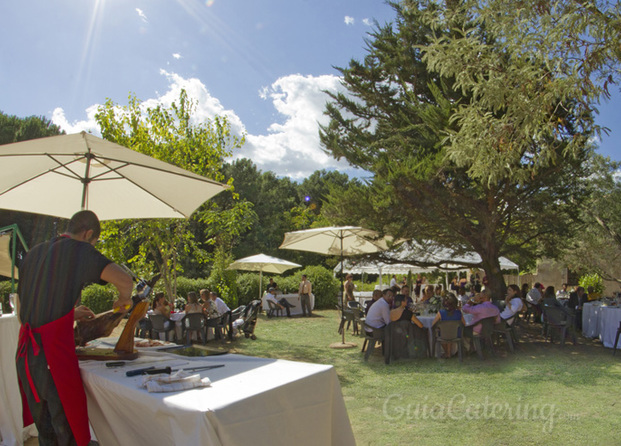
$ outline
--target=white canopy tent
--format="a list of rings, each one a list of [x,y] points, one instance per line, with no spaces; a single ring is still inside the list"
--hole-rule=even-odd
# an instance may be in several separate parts
[[[454,255],[449,249],[438,247],[431,244],[424,246],[417,246],[413,247],[411,243],[405,243],[399,249],[385,253],[386,257],[401,262],[393,264],[380,261],[370,261],[366,260],[355,262],[349,260],[343,261],[343,272],[355,274],[380,274],[380,288],[382,284],[382,274],[397,274],[420,273],[438,270],[460,272],[469,270],[481,262],[480,254],[472,252],[458,255]],[[519,270],[519,266],[505,257],[499,257],[501,270]],[[409,264],[411,260],[438,265],[429,267],[422,267]],[[341,270],[340,262],[334,269],[335,274]]]

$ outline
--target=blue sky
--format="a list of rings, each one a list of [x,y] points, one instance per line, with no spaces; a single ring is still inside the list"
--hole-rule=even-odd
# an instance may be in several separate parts
[[[318,169],[336,169],[354,174],[347,164],[332,159],[320,150],[316,122],[326,121],[322,114],[326,98],[322,90],[340,88],[338,73],[332,66],[346,66],[350,58],[364,58],[364,39],[374,19],[381,23],[392,20],[394,11],[380,0],[73,0],[21,0],[3,2],[0,11],[0,111],[18,116],[45,115],[70,133],[85,130],[96,131],[93,116],[97,106],[107,98],[124,105],[130,92],[145,102],[170,104],[184,87],[199,104],[198,116],[206,119],[216,114],[228,116],[235,130],[247,132],[247,144],[233,155],[252,159],[262,171],[268,170],[300,180]],[[601,141],[601,153],[621,162],[621,96],[616,87],[612,100],[601,105],[599,123],[611,129],[611,134]]]

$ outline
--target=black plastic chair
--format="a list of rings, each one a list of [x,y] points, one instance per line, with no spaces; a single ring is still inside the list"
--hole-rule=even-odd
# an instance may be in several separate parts
[[[615,341],[613,347],[613,357],[616,353],[617,346],[621,333],[621,321],[620,323],[616,334]]]
[[[532,303],[528,301],[526,301],[526,312],[524,316],[524,320],[528,322],[530,321],[530,317],[533,316],[533,322],[535,322],[537,317],[541,314],[541,307]]]
[[[353,310],[349,309],[343,309],[341,315],[341,321],[339,326],[338,333],[341,334],[343,333],[343,330],[348,330],[351,324],[353,323],[354,325],[354,335],[357,330],[356,329],[354,318],[354,314]],[[345,323],[347,323],[347,327],[345,327]]]
[[[512,353],[514,353],[515,349],[513,341],[514,336],[512,331],[512,327],[508,325],[506,321],[502,320],[501,319],[500,323],[494,324],[493,329],[493,335],[498,339],[504,336],[507,345]]]
[[[283,309],[278,305],[272,301],[271,300],[267,300],[268,305],[269,309],[267,313],[267,317],[270,318],[276,316],[282,316]]]
[[[182,326],[187,345],[191,345],[191,336],[192,332],[196,332],[198,340],[201,340],[204,345],[207,341],[206,319],[204,314],[200,313],[191,313],[185,315],[182,320]]]
[[[480,360],[484,360],[483,351],[483,345],[494,357],[495,354],[492,337],[496,320],[496,316],[492,316],[480,320],[481,328],[480,333],[473,333],[473,340],[475,349]]]
[[[444,343],[457,344],[459,361],[463,363],[463,342],[464,324],[459,320],[456,321],[452,320],[448,320],[444,321],[440,320],[433,327],[433,331],[436,357],[440,359],[442,350],[441,345]]]
[[[354,300],[355,301],[347,301],[347,307],[351,309],[358,308],[360,308],[360,304],[359,302]]]
[[[354,334],[356,334],[360,335],[359,327],[362,327],[365,320],[365,318],[364,311],[360,308],[354,308],[352,309],[354,320],[353,319],[354,327]]]
[[[175,336],[175,323],[171,321],[163,315],[158,314],[148,315],[150,321],[152,325],[152,333],[158,334],[163,333],[165,334],[165,340],[169,342],[169,337],[168,335],[172,330],[173,334],[173,340]],[[166,322],[169,322],[169,328],[167,329],[165,328]]]
[[[364,358],[365,362],[374,350],[377,342],[380,342],[382,345],[382,353],[384,356],[384,347],[385,331],[385,327],[379,328],[375,328],[370,326],[364,321],[363,327],[365,334],[365,339],[361,351],[365,353]]]
[[[152,338],[152,324],[148,317],[144,317],[146,318],[141,319],[136,326],[135,336],[142,338]]]
[[[548,306],[544,306],[543,311],[543,328],[545,341],[549,340],[552,342],[551,330],[554,329],[558,331],[560,338],[560,347],[564,346],[566,337],[569,329],[569,333],[571,334],[574,345],[576,344],[576,335],[574,327],[573,317],[565,312],[560,307]]]
[[[231,312],[229,311],[220,316],[217,320],[217,323],[215,328],[216,334],[216,339],[222,339],[228,335],[229,339],[232,339],[232,328],[231,324],[230,317]]]

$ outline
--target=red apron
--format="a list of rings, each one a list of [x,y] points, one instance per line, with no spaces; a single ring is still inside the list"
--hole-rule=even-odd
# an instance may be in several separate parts
[[[88,419],[86,397],[75,352],[74,333],[73,329],[74,321],[74,309],[71,312],[61,318],[35,329],[31,328],[29,324],[22,325],[20,329],[18,348],[18,357],[24,357],[26,361],[26,373],[28,377],[28,382],[19,384],[29,386],[37,402],[39,401],[38,393],[29,373],[27,357],[31,352],[28,347],[32,347],[32,353],[38,356],[40,347],[45,351],[47,362],[69,424],[78,446],[87,445],[91,440]],[[24,425],[31,424],[32,420],[25,396],[22,391],[22,399],[24,410]],[[41,346],[36,343],[33,333],[41,335]],[[31,423],[25,423],[29,419]]]

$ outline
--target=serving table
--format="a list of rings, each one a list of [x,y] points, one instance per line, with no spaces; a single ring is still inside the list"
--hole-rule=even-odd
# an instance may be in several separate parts
[[[197,359],[168,354],[155,358],[159,368],[172,360],[179,368],[179,360],[188,361],[187,368],[208,364],[224,364],[224,367],[200,372],[201,377],[209,377],[212,386],[170,393],[151,393],[139,387],[142,377],[126,377],[126,370],[144,365],[155,357],[142,357],[131,365],[111,370],[101,362],[89,361],[80,364],[87,397],[90,422],[99,442],[104,446],[133,444],[150,446],[156,444],[183,445],[187,444],[224,445],[265,444],[276,445],[354,445],[355,442],[336,373],[332,366],[252,357],[230,354]]]
[[[582,321],[583,323],[583,336],[591,338],[598,337],[604,346],[608,348],[612,348],[615,340],[617,330],[621,321],[621,307],[613,305],[606,305],[596,300],[595,302],[588,302],[583,305]]]
[[[22,413],[22,403],[19,391],[17,374],[15,362],[19,332],[19,322],[16,315],[4,315],[0,316],[0,373],[2,377],[0,381],[0,445],[22,445],[25,437],[36,435],[36,428],[32,425],[25,429],[23,428]]]

